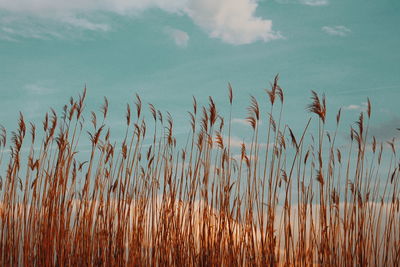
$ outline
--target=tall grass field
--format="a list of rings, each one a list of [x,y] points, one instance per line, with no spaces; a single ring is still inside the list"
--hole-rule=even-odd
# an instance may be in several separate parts
[[[16,131],[0,128],[0,266],[400,266],[400,212],[399,193],[400,163],[396,148],[396,139],[381,141],[368,134],[372,109],[370,100],[351,127],[340,126],[341,110],[329,113],[336,114],[336,131],[327,131],[327,107],[325,95],[311,91],[309,102],[295,107],[310,117],[300,132],[294,132],[282,115],[284,95],[277,75],[261,100],[250,96],[247,119],[250,142],[232,145],[232,115],[223,117],[211,96],[205,106],[200,106],[195,98],[188,105],[187,129],[189,133],[185,140],[176,140],[172,115],[144,102],[137,94],[126,109],[124,135],[116,138],[122,142],[113,142],[107,125],[108,103],[106,97],[99,112],[85,110],[86,89],[76,98],[71,98],[60,114],[51,109],[41,124],[28,123],[20,113]],[[228,85],[226,100],[230,107],[224,114],[231,114],[236,100],[232,87]],[[89,152],[82,154],[78,145],[89,136],[91,146]],[[348,132],[346,145],[337,141],[339,126]]]

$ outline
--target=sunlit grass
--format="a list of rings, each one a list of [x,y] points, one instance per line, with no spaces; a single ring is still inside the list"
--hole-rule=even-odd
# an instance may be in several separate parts
[[[238,152],[232,145],[231,114],[226,120],[220,116],[216,105],[210,96],[208,106],[199,107],[195,98],[189,116],[188,128],[192,129],[187,143],[181,146],[174,136],[174,122],[170,115],[158,111],[153,105],[149,105],[150,120],[143,117],[144,109],[140,97],[136,96],[134,107],[126,106],[126,131],[121,144],[112,143],[106,121],[108,110],[107,98],[98,114],[84,111],[86,90],[76,99],[71,99],[59,116],[53,110],[46,116],[41,126],[27,125],[21,114],[18,128],[8,140],[5,128],[1,130],[0,143],[1,184],[0,205],[0,265],[5,266],[76,266],[99,265],[109,266],[132,265],[218,266],[323,265],[350,266],[396,266],[400,264],[399,161],[396,153],[395,139],[381,144],[367,134],[372,107],[369,100],[366,112],[361,113],[354,129],[350,130],[349,145],[339,147],[335,142],[338,131],[326,132],[326,99],[314,92],[308,109],[312,115],[297,137],[282,117],[284,94],[278,83],[277,75],[266,94],[269,113],[260,112],[258,100],[252,96],[248,108],[251,142],[243,144]],[[91,148],[87,158],[81,162],[78,148],[81,136],[86,134],[90,136]],[[227,100],[232,110],[234,99],[232,87],[228,85]],[[84,116],[89,114],[91,131],[86,133]],[[336,118],[336,126],[340,127],[340,109]],[[259,127],[261,119],[267,124]]]

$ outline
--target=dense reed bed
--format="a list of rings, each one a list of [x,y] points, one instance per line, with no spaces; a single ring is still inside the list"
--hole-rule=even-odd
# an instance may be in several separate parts
[[[362,112],[350,132],[349,144],[335,144],[341,114],[340,109],[336,117],[336,130],[330,133],[325,130],[327,116],[325,97],[313,92],[309,106],[310,118],[302,131],[296,135],[282,118],[284,95],[276,76],[262,101],[251,96],[248,111],[249,134],[252,142],[244,143],[239,149],[232,144],[231,116],[222,119],[212,98],[206,106],[200,107],[194,99],[188,122],[191,131],[186,143],[177,141],[174,136],[174,122],[169,114],[160,112],[151,104],[144,106],[138,95],[132,107],[128,104],[125,118],[126,130],[121,143],[111,142],[109,129],[106,125],[108,110],[107,98],[98,113],[84,111],[86,90],[76,99],[71,98],[60,116],[52,109],[40,126],[26,123],[21,113],[18,129],[7,138],[6,130],[1,128],[0,259],[0,266],[272,266],[276,265],[395,266],[400,265],[399,160],[396,153],[395,139],[380,143],[367,133],[372,108],[369,99],[367,110]],[[79,141],[86,135],[90,136],[91,150],[86,159],[80,160]],[[229,84],[227,97],[232,110],[234,96]],[[86,133],[84,116],[91,117],[86,122],[91,130]],[[270,112],[260,112],[260,105],[267,108]],[[151,116],[144,119],[144,112]]]

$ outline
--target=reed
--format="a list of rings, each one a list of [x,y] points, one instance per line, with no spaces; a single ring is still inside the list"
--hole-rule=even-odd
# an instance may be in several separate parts
[[[86,88],[77,99],[71,98],[60,115],[51,109],[40,127],[26,121],[21,113],[18,120],[18,128],[7,137],[7,130],[0,127],[0,265],[5,266],[285,266],[291,265],[362,266],[400,266],[399,159],[394,138],[384,143],[367,134],[371,117],[371,103],[368,98],[368,110],[361,113],[350,133],[349,144],[337,144],[336,138],[340,124],[341,110],[337,112],[335,132],[326,132],[327,108],[325,96],[312,92],[311,102],[306,108],[312,115],[298,135],[286,124],[282,115],[284,104],[284,94],[277,75],[266,92],[266,100],[260,105],[259,100],[251,96],[248,113],[250,143],[242,143],[240,150],[234,146],[231,126],[234,97],[232,86],[228,84],[229,118],[224,120],[211,96],[207,106],[198,106],[195,97],[189,116],[190,131],[186,144],[175,139],[174,122],[170,114],[158,111],[153,104],[148,104],[150,119],[144,118],[145,108],[140,97],[136,95],[133,108],[128,103],[125,117],[126,129],[120,143],[112,143],[106,122],[109,109],[107,97],[98,113],[85,111]],[[91,146],[88,157],[82,161],[79,150],[80,139],[85,135],[89,137]],[[89,123],[91,130],[85,134],[85,127]],[[84,119],[87,114],[91,117],[89,122]]]

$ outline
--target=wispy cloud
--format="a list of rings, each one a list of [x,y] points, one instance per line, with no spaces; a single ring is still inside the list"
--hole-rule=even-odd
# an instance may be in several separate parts
[[[305,5],[314,6],[324,6],[329,4],[329,1],[327,0],[300,0],[300,4],[301,3]]]
[[[30,94],[41,95],[49,94],[53,92],[53,90],[47,87],[36,84],[28,84],[24,86],[24,88],[26,91],[26,92]]]
[[[66,16],[60,20],[72,26],[87,30],[94,31],[106,31],[110,30],[110,26],[108,24],[102,23],[95,23],[88,20],[84,18],[80,18],[73,16]]]
[[[97,23],[86,18],[82,18],[72,15],[66,15],[66,14],[54,16],[34,16],[18,13],[14,14],[10,13],[7,15],[0,16],[0,39],[11,41],[18,41],[24,38],[47,40],[54,39],[68,39],[75,38],[82,35],[82,32],[87,31],[106,31],[110,30],[110,26],[105,23]]]
[[[251,126],[248,120],[247,119],[237,118],[233,118],[231,122],[233,123],[231,124],[238,124],[251,127]],[[262,125],[263,123],[262,119],[261,121],[260,119],[258,122],[258,125]]]
[[[188,45],[189,39],[190,39],[188,34],[184,31],[177,29],[169,27],[164,28],[164,32],[172,38],[177,46],[181,47],[185,47]]]
[[[239,124],[243,125],[250,126],[249,122],[245,119],[239,118],[233,118],[231,122],[233,123],[231,124]]]
[[[326,33],[331,35],[344,37],[348,35],[351,31],[350,29],[342,25],[338,26],[323,26],[322,29]]]
[[[344,106],[343,109],[346,110],[351,110],[362,111],[366,111],[367,109],[367,104],[368,106],[367,102],[364,102],[360,104],[351,104],[347,106]]]
[[[91,19],[92,15],[97,13],[110,14],[117,14],[121,16],[133,16],[147,9],[156,8],[172,13],[186,15],[212,38],[218,38],[224,42],[236,45],[247,44],[260,40],[265,42],[283,37],[279,33],[272,30],[272,21],[255,15],[256,10],[258,6],[257,1],[251,0],[173,0],[169,1],[157,0],[133,0],[129,1],[123,0],[105,0],[101,1],[85,0],[71,0],[67,1],[59,0],[22,0],[16,1],[0,0],[0,8],[3,12],[0,18],[4,19],[4,13],[10,18],[21,18],[34,22],[38,19],[46,22],[46,26],[56,22],[68,25],[73,28],[90,31],[109,31],[112,27],[104,22]],[[33,28],[27,24],[23,27],[16,27],[11,23],[0,23],[8,27],[0,31],[0,35],[5,39],[15,39],[15,37],[27,37],[45,39],[50,36],[55,37],[55,33],[60,33],[59,28],[54,31],[52,26],[38,28],[35,24]],[[6,32],[10,28],[14,32]],[[181,34],[180,40],[184,40]]]
[[[368,105],[368,103],[367,102],[363,102],[360,104],[351,104],[347,106],[342,106],[343,110],[347,110],[362,111],[367,111]]]
[[[236,148],[241,148],[243,144],[248,148],[252,147],[251,146],[251,142],[247,141],[246,140],[245,138],[241,139],[241,138],[235,136],[231,136],[230,141],[230,143],[231,147]],[[259,147],[266,148],[267,146],[272,147],[273,147],[273,143],[270,143],[269,145],[266,143],[258,143]],[[229,141],[229,137],[228,136],[224,136],[223,139],[225,144],[227,145]]]

